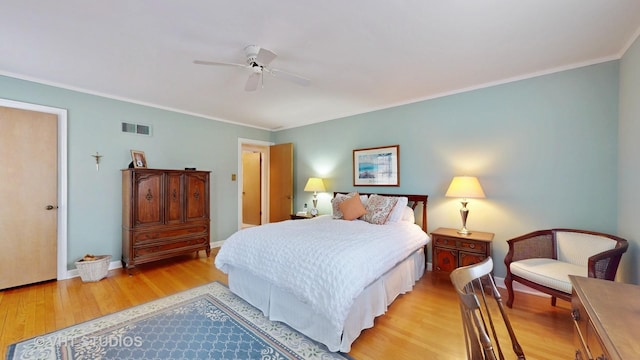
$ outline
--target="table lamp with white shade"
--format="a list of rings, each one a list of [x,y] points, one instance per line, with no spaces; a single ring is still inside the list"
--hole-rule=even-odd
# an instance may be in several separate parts
[[[466,228],[466,222],[469,211],[467,208],[468,198],[485,198],[485,195],[477,177],[471,176],[455,176],[451,182],[445,196],[448,197],[454,197],[461,198],[462,207],[460,210],[462,221],[462,228],[458,232],[459,234],[468,235],[472,233]]]
[[[308,192],[313,191],[313,207],[311,210],[311,215],[315,216],[318,214],[317,205],[317,192],[322,192],[326,191],[323,180],[320,178],[309,178],[305,186],[304,191]]]

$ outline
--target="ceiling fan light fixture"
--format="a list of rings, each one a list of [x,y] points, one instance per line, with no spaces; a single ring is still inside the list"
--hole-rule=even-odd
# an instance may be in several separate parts
[[[260,47],[255,45],[247,45],[244,49],[246,57],[248,58],[252,58],[255,60],[260,50]]]
[[[258,73],[258,74],[263,72],[263,67],[254,62],[255,63],[251,64],[251,68],[254,73]]]

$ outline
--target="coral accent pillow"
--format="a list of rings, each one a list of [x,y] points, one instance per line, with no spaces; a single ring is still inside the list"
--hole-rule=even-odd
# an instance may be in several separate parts
[[[366,203],[368,195],[362,195],[355,192],[350,193],[346,194],[339,193],[335,195],[335,197],[331,200],[333,217],[335,219],[342,219],[343,215],[339,207],[340,203],[349,198],[355,196],[359,196],[361,201],[363,205]]]
[[[343,215],[343,219],[348,220],[354,220],[366,214],[367,212],[361,201],[359,196],[355,196],[351,197],[343,201],[339,204],[339,209]]]
[[[398,201],[398,197],[387,197],[374,194],[370,196],[367,202],[366,207],[366,215],[362,218],[367,222],[380,225],[385,224],[391,212],[395,206]]]

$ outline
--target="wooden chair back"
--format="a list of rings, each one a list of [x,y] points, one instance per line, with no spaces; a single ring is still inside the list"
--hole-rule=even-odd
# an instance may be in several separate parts
[[[497,289],[492,275],[493,265],[492,257],[488,258],[479,263],[455,269],[450,275],[451,280],[459,296],[467,356],[468,360],[505,359],[500,343],[498,334],[507,331],[513,350],[518,359],[526,359],[503,306],[501,295]]]

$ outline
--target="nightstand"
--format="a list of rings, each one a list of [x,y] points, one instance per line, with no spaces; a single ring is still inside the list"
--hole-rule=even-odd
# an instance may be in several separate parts
[[[493,233],[473,231],[468,235],[458,234],[457,229],[443,228],[439,228],[431,233],[432,241],[432,266],[434,271],[439,271],[450,272],[456,268],[461,266],[465,266],[477,263],[483,260],[487,257],[491,256],[491,245],[494,235]]]
[[[309,219],[313,218],[313,216],[309,214],[310,215],[304,215],[290,214],[291,221],[292,220]]]

